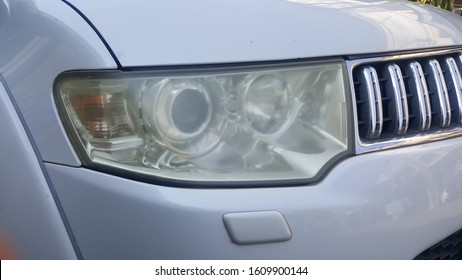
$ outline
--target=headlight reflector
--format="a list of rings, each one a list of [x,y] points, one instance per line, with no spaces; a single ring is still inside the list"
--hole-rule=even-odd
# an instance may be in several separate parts
[[[315,180],[333,160],[349,152],[350,136],[343,63],[332,62],[319,64],[299,65],[278,65],[259,69],[239,68],[223,71],[204,70],[194,73],[182,71],[163,73],[159,71],[121,73],[65,74],[57,83],[57,99],[66,127],[84,162],[89,166],[104,166],[158,179],[197,182],[276,182],[280,180]]]
[[[283,77],[279,77],[272,74],[266,74],[262,75],[256,75],[248,82],[244,82],[244,89],[242,89],[240,99],[242,109],[242,117],[244,120],[244,125],[248,128],[249,132],[258,135],[262,138],[277,134],[278,135],[282,134],[286,128],[290,124],[289,120],[296,112],[295,108],[292,109],[295,97]]]

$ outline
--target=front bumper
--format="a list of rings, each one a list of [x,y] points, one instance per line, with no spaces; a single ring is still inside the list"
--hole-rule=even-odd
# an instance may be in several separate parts
[[[332,169],[325,179],[316,185],[295,187],[222,189],[218,188],[198,189],[176,188],[146,184],[85,169],[50,164],[46,166],[84,258],[91,259],[411,259],[427,248],[462,228],[462,138],[453,139],[355,156],[345,160]],[[227,213],[266,210],[278,211],[285,217],[293,237],[288,241],[264,244],[238,245],[231,242],[223,223],[223,215]]]

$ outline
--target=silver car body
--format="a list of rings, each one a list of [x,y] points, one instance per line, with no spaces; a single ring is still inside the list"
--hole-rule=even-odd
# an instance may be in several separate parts
[[[0,166],[0,237],[10,244],[18,258],[35,259],[297,259],[411,259],[427,248],[462,228],[462,138],[455,137],[355,155],[337,163],[317,184],[289,186],[223,188],[218,185],[205,188],[174,187],[138,181],[84,168],[68,137],[57,110],[53,94],[55,79],[63,72],[81,70],[106,70],[139,71],[151,67],[185,68],[194,65],[218,65],[332,58],[354,61],[359,57],[394,57],[421,52],[462,51],[462,19],[455,14],[405,1],[332,1],[291,0],[221,1],[204,0],[188,1],[114,1],[0,0]],[[224,225],[227,215],[245,213],[230,221],[242,225],[240,218],[263,226],[255,231],[234,233]],[[235,238],[253,241],[248,244],[236,244]]]

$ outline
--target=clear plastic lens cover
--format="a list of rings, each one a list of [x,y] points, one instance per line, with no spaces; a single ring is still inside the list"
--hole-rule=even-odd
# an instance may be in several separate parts
[[[280,66],[257,70],[244,69],[224,72],[202,71],[197,73],[173,72],[151,72],[81,75],[65,75],[57,85],[58,98],[70,135],[88,165],[104,166],[159,178],[201,182],[248,182],[315,178],[332,160],[348,150],[349,131],[348,126],[343,67],[342,63],[324,63],[315,65],[295,66]]]

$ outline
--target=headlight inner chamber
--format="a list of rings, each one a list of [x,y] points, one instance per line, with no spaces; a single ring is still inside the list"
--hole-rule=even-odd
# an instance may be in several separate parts
[[[66,74],[57,82],[57,95],[65,125],[86,164],[107,166],[153,177],[190,181],[259,181],[315,178],[331,160],[348,151],[349,137],[343,64],[335,62],[321,64],[268,66],[260,69],[238,68],[229,70],[171,71]]]

